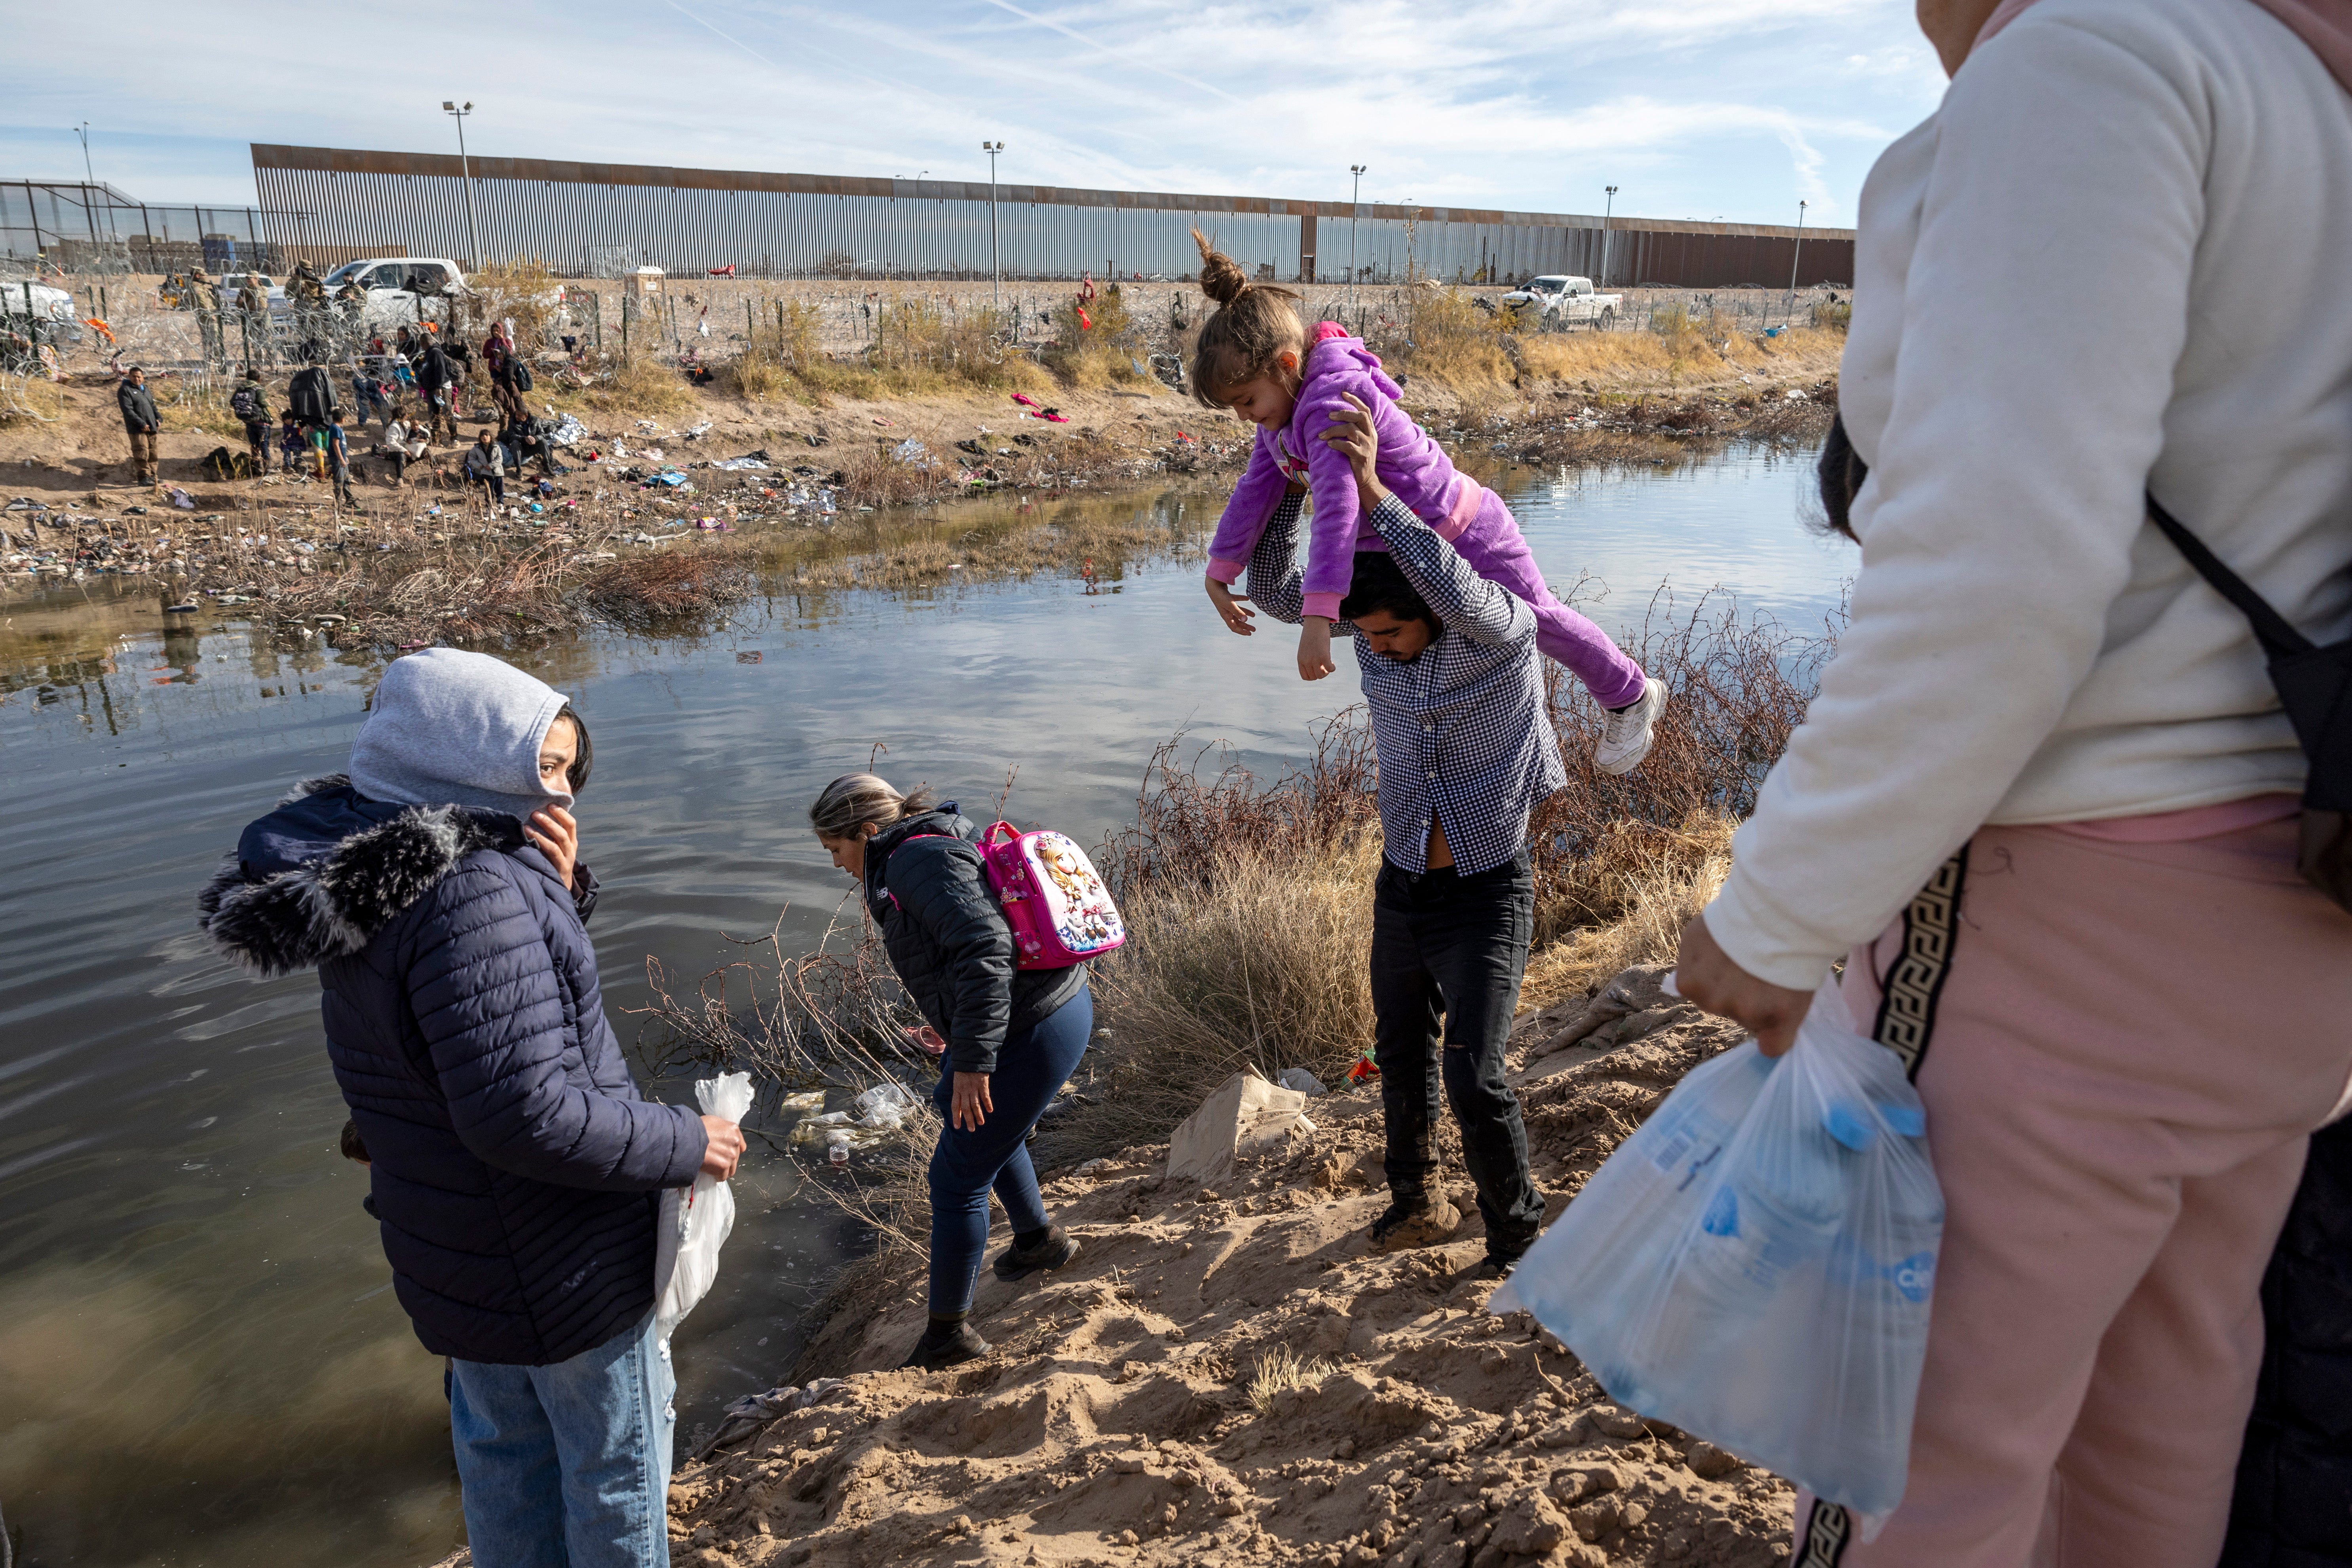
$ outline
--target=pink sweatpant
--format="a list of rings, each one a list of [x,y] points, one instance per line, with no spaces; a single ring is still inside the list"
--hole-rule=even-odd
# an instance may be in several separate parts
[[[1972,841],[1958,938],[1918,1081],[1948,1210],[1906,1497],[1875,1542],[1836,1549],[1806,1538],[1811,1499],[1800,1496],[1793,1563],[1870,1568],[2212,1568],[2223,1538],[2237,1457],[2263,1349],[2258,1285],[2300,1176],[2307,1134],[2327,1118],[2352,1071],[2352,918],[2296,878],[2293,819],[2186,842],[2101,842],[2063,828],[1985,829]],[[1899,925],[1848,966],[1843,995],[1866,1030],[1899,939]]]

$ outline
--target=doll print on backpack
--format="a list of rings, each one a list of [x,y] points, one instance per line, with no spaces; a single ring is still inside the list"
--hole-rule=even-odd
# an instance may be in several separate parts
[[[1057,933],[1066,946],[1078,952],[1106,946],[1123,935],[1123,925],[1105,883],[1075,843],[1056,833],[1037,835],[1035,862],[1061,897],[1047,896]]]

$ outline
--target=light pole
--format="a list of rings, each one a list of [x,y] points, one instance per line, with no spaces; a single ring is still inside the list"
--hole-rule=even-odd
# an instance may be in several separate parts
[[[474,198],[463,133],[463,119],[475,109],[469,99],[461,107],[452,100],[444,100],[443,110],[457,119],[461,161],[461,179],[465,192],[468,222],[469,242],[473,254],[469,260],[469,270],[479,270],[483,264]]]
[[[1801,200],[1799,220],[1792,256],[1791,278],[1789,296],[1790,308],[1793,315],[1793,297],[1796,287],[1801,248],[1802,228],[1807,204],[1806,201]]]
[[[1609,286],[1611,250],[1612,218],[1613,214],[1613,198],[1619,188],[1612,184],[1604,187],[1605,194],[1604,215],[1604,237],[1599,287],[1604,291]]]
[[[87,220],[93,243],[96,239],[92,204],[95,200],[95,182],[89,152],[88,134],[89,122],[85,120],[74,130],[81,142],[85,156],[86,183],[84,202]]]
[[[996,177],[997,159],[1005,147],[1001,141],[983,141],[981,148],[990,157],[990,204],[992,247],[992,308],[1001,309],[1001,256],[997,222],[997,183]]]
[[[1350,172],[1353,178],[1353,188],[1351,193],[1351,218],[1348,300],[1349,308],[1353,308],[1355,301],[1356,257],[1357,227],[1360,222],[1360,176],[1369,167],[1364,165],[1350,165]]]

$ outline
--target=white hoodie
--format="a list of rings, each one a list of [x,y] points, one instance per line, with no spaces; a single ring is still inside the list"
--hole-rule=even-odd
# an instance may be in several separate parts
[[[1864,549],[1850,628],[1807,718],[1735,841],[1735,869],[1706,916],[1711,934],[1741,967],[1777,985],[1810,989],[1850,946],[1874,936],[1979,824],[2056,822],[2171,811],[2303,788],[2304,762],[2244,622],[2144,519],[2148,488],[2304,632],[2323,643],[2352,632],[2352,99],[2302,40],[2248,0],[2043,0],[1970,55],[1937,114],[1884,153],[1862,193],[1853,318],[1840,387],[1846,428],[1872,472],[1852,513]]]

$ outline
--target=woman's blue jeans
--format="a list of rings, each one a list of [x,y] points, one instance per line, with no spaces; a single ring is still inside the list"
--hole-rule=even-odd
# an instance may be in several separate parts
[[[993,1108],[981,1128],[959,1130],[950,1123],[954,1071],[945,1061],[932,1099],[945,1124],[928,1170],[932,1210],[929,1310],[937,1316],[968,1312],[989,1235],[989,1196],[992,1188],[1015,1232],[1041,1229],[1049,1223],[1024,1138],[1075,1070],[1091,1036],[1093,1011],[1090,989],[1083,989],[1025,1035],[1006,1040],[989,1083]]]
[[[668,1345],[656,1339],[653,1312],[635,1329],[562,1362],[538,1367],[453,1360],[449,1388],[451,1422],[469,1545],[476,1568],[668,1568],[667,1500],[675,1419],[675,1379]]]

